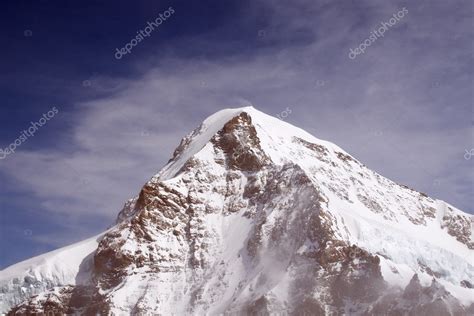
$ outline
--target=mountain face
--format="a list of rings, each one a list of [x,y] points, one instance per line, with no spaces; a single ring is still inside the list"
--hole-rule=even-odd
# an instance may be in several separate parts
[[[223,110],[206,119],[201,126],[183,139],[167,165],[144,185],[137,197],[128,201],[111,229],[89,240],[19,263],[0,272],[0,310],[11,315],[29,315],[35,313],[102,315],[422,315],[469,315],[474,313],[474,217],[446,203],[391,181],[370,170],[336,145],[317,139],[304,131],[250,107]]]

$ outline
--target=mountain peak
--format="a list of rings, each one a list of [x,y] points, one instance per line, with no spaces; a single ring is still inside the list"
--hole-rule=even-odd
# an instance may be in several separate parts
[[[222,110],[212,115],[182,140],[167,165],[144,185],[138,196],[128,201],[114,226],[96,241],[85,243],[98,247],[77,262],[73,269],[61,265],[61,261],[73,247],[42,258],[48,263],[24,263],[10,269],[7,278],[0,278],[0,296],[4,310],[24,299],[28,300],[13,309],[12,313],[42,312],[98,314],[272,314],[284,312],[290,314],[405,314],[412,310],[417,314],[438,309],[466,315],[473,302],[474,265],[473,217],[444,202],[395,183],[372,171],[334,144],[321,140],[294,126],[250,107]],[[71,269],[81,276],[80,283],[70,275]],[[36,290],[44,293],[28,299]]]
[[[329,142],[318,139],[305,131],[275,117],[266,114],[256,109],[252,106],[245,107],[226,109],[217,112],[206,118],[199,127],[182,139],[181,143],[174,152],[173,157],[158,175],[161,180],[168,179],[174,176],[185,163],[192,157],[200,152],[206,145],[212,141],[215,136],[227,126],[242,124],[252,128],[254,137],[262,147],[261,149],[268,157],[276,162],[281,163],[292,161],[291,155],[287,150],[286,145],[296,142],[300,142],[308,144],[316,144],[322,148],[326,148],[340,153],[352,159],[353,158],[337,146]],[[233,149],[233,151],[245,151],[252,148],[252,144],[244,145],[249,139],[244,138],[251,134],[239,136],[241,145]],[[242,118],[233,122],[233,119],[240,117]],[[254,140],[253,144],[257,144]]]

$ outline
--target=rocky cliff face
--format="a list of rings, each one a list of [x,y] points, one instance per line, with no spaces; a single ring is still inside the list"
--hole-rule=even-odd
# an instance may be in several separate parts
[[[223,110],[208,118],[198,129],[183,139],[169,163],[141,189],[139,196],[127,202],[117,219],[117,224],[102,237],[95,251],[87,280],[79,284],[51,284],[48,290],[12,308],[9,315],[25,315],[41,312],[126,315],[215,315],[222,314],[275,315],[339,315],[343,314],[388,315],[467,315],[473,312],[473,217],[437,200],[381,177],[335,145],[315,138],[303,131],[251,108]]]

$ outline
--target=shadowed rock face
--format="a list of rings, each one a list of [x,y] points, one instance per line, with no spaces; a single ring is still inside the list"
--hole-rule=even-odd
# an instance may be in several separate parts
[[[418,277],[416,273],[403,291],[389,292],[382,297],[372,308],[370,315],[380,315],[381,312],[385,315],[471,315],[469,309],[463,308],[455,298],[441,285],[434,279],[431,285],[425,287],[421,285]],[[474,308],[471,305],[470,309]]]
[[[117,225],[103,237],[94,255],[94,264],[90,282],[84,285],[59,287],[29,300],[12,309],[8,315],[28,315],[39,313],[71,314],[75,312],[88,315],[117,313],[139,315],[197,314],[296,315],[468,315],[468,311],[435,279],[429,287],[423,287],[416,274],[405,289],[392,288],[383,280],[379,256],[348,242],[337,230],[338,218],[327,210],[328,200],[308,173],[295,163],[275,164],[263,149],[251,116],[244,111],[230,120],[211,139],[212,155],[203,157],[196,155],[185,162],[173,180],[152,179],[143,186],[138,197],[128,202],[118,216]],[[349,168],[362,165],[347,154],[336,152],[337,161],[331,161],[327,147],[295,137],[292,141],[299,144],[324,163]],[[459,241],[468,243],[464,221],[446,220],[446,226]],[[377,202],[358,192],[358,200],[375,213],[387,211]],[[178,158],[190,145],[194,133],[182,140],[171,161]],[[426,216],[434,216],[432,210],[426,210]],[[416,217],[415,221],[422,223],[422,217]],[[466,288],[473,285],[466,280]],[[122,292],[125,287],[134,290]]]
[[[448,211],[443,218],[443,226],[447,228],[448,233],[454,237],[459,241],[467,245],[470,249],[474,249],[474,242],[471,241],[471,228],[474,223],[474,218],[469,219],[458,215],[455,215],[453,210],[448,206]]]

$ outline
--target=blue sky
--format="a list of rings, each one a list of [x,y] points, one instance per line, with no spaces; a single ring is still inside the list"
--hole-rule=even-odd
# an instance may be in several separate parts
[[[277,115],[289,108],[292,112],[284,119],[319,137],[336,143],[372,169],[391,179],[446,201],[467,212],[473,213],[474,157],[465,160],[464,154],[473,148],[473,1],[308,1],[210,1],[190,2],[172,1],[114,1],[18,1],[1,4],[0,29],[3,40],[0,68],[1,113],[0,118],[0,148],[8,147],[27,128],[54,106],[60,111],[14,152],[0,161],[0,268],[30,257],[96,234],[111,225],[124,202],[138,193],[142,185],[165,164],[182,137],[196,127],[206,117],[219,109],[251,104],[269,114]],[[175,10],[173,14],[119,61],[113,55],[170,6]],[[409,12],[354,59],[349,58],[350,49],[359,46],[375,29],[405,7]]]

